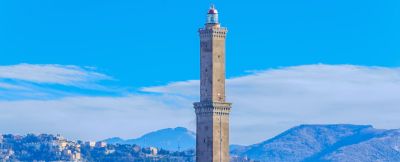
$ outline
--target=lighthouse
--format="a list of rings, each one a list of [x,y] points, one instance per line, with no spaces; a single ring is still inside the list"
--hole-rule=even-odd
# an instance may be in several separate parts
[[[218,11],[213,4],[208,11],[205,26],[199,29],[200,41],[200,102],[193,103],[196,115],[196,162],[229,162],[229,116],[232,104],[225,101],[225,62],[226,50],[225,46],[226,42],[227,28],[221,26],[218,15]]]

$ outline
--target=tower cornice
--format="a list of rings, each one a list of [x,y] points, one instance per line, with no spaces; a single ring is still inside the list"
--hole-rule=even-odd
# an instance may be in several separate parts
[[[231,108],[232,103],[210,102],[195,102],[194,104],[194,108],[197,115],[206,114],[227,115],[229,115]]]

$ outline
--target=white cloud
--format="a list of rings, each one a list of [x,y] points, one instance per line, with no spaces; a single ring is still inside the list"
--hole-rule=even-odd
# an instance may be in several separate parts
[[[400,69],[396,68],[370,67],[347,65],[306,65],[261,71],[245,76],[227,79],[227,100],[233,103],[231,119],[231,143],[246,144],[252,144],[273,136],[293,126],[306,123],[320,124],[335,123],[372,124],[379,128],[400,128]],[[140,93],[119,97],[93,97],[77,96],[51,100],[32,100],[0,101],[0,133],[5,132],[16,133],[39,132],[60,133],[70,137],[85,139],[100,139],[108,137],[117,136],[128,138],[136,137],[151,130],[177,126],[185,126],[194,129],[194,111],[191,103],[198,100],[199,81],[189,80],[191,81],[175,82],[164,86],[150,87],[143,87],[141,91],[150,93]]]
[[[190,81],[175,82],[171,83],[166,86],[162,86],[144,87],[140,89],[140,90],[144,92],[158,93],[162,93],[166,94],[184,96],[194,98],[198,98],[199,92],[199,84],[200,86],[199,80],[188,80]]]
[[[15,90],[27,90],[27,88],[25,87],[13,84],[6,83],[0,82],[0,89],[4,89]]]
[[[74,92],[67,92],[50,86],[59,86],[74,87],[78,89],[86,89],[104,91],[114,91],[114,89],[103,86],[98,82],[112,79],[111,77],[101,73],[96,72],[94,67],[84,67],[84,68],[72,65],[67,65],[45,64],[41,65],[29,64],[17,64],[19,65],[0,66],[0,100],[9,99],[44,99],[62,97],[76,95]]]
[[[77,86],[85,83],[108,79],[112,79],[108,76],[100,73],[95,72],[92,68],[82,68],[77,66],[69,65],[43,64],[45,65],[23,64],[17,64],[19,65],[0,66],[0,79],[7,79],[24,81],[36,83],[59,84],[64,85]]]
[[[231,118],[231,138],[234,143],[241,143],[248,144],[263,140],[268,137],[271,137],[293,126],[306,123],[342,123],[365,124],[372,124],[377,127],[384,128],[400,128],[400,103],[400,69],[396,68],[369,67],[346,65],[307,65],[277,69],[273,69],[262,71],[246,76],[234,78],[227,80],[227,100],[233,102],[233,106]],[[150,87],[141,89],[150,92],[157,92],[165,94],[193,95],[198,92],[198,81],[182,82],[172,83],[163,87]]]
[[[143,133],[148,132],[161,128],[174,127],[178,124],[183,126],[190,127],[194,119],[194,114],[190,109],[185,109],[176,105],[173,106],[165,102],[168,97],[148,95],[131,95],[123,97],[95,97],[79,96],[53,100],[38,100],[0,101],[0,133],[12,133],[25,134],[29,132],[38,133],[50,133],[55,134],[59,133],[69,138],[75,139],[92,140],[98,140],[117,136],[127,138],[137,137]],[[183,103],[180,104],[190,105],[190,103]]]

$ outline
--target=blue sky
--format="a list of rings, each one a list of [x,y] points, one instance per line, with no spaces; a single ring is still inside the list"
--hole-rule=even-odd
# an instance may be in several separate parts
[[[176,80],[199,79],[198,40],[197,29],[202,26],[205,20],[205,13],[211,1],[182,1],[152,0],[132,1],[126,0],[108,1],[102,0],[36,1],[0,1],[0,64],[7,65],[20,63],[47,64],[69,64],[81,66],[94,66],[118,79],[119,83],[126,86],[137,87],[161,84]],[[245,74],[249,70],[254,70],[315,63],[338,64],[375,65],[392,67],[400,65],[400,34],[399,30],[400,2],[395,0],[380,1],[372,0],[349,0],[326,1],[311,0],[305,1],[292,0],[274,1],[239,1],[213,1],[220,10],[222,24],[229,28],[227,47],[227,76],[237,76]]]
[[[13,120],[13,125],[0,125],[0,133],[19,133],[38,132],[61,133],[71,138],[100,139],[112,136],[131,138],[152,130],[166,127],[183,126],[194,129],[192,102],[197,101],[197,81],[199,77],[199,41],[197,29],[203,26],[207,9],[212,1],[177,1],[159,0],[133,1],[125,0],[107,1],[103,0],[35,1],[0,1],[0,113],[0,124]],[[398,68],[400,64],[400,2],[395,0],[380,1],[372,0],[343,0],[329,1],[309,0],[230,1],[214,0],[219,12],[222,25],[228,27],[227,54],[228,99],[237,104],[232,114],[232,142],[243,144],[251,144],[272,136],[292,126],[304,123],[339,123],[372,124],[382,128],[399,128],[400,125],[386,123],[400,123],[394,115],[400,115],[399,111],[394,109],[400,105],[397,100],[400,76]],[[79,121],[81,127],[60,129],[61,125],[47,123],[59,123],[66,120]],[[102,128],[95,126],[102,121],[95,116],[110,119]],[[136,120],[153,121],[145,126],[136,124]],[[385,119],[373,117],[379,112]],[[170,118],[181,113],[180,120]],[[35,126],[23,126],[35,122]],[[340,117],[328,116],[335,113]],[[241,139],[244,135],[252,138]]]

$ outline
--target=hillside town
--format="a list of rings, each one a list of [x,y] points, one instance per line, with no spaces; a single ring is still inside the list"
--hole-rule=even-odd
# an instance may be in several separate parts
[[[173,152],[154,147],[148,147],[144,148],[137,145],[119,144],[108,144],[102,141],[95,142],[93,141],[74,141],[68,140],[59,135],[42,134],[38,135],[32,134],[28,134],[23,136],[19,135],[6,134],[4,135],[0,135],[0,158],[4,161],[193,161],[194,154],[194,150],[190,150],[178,152]]]

